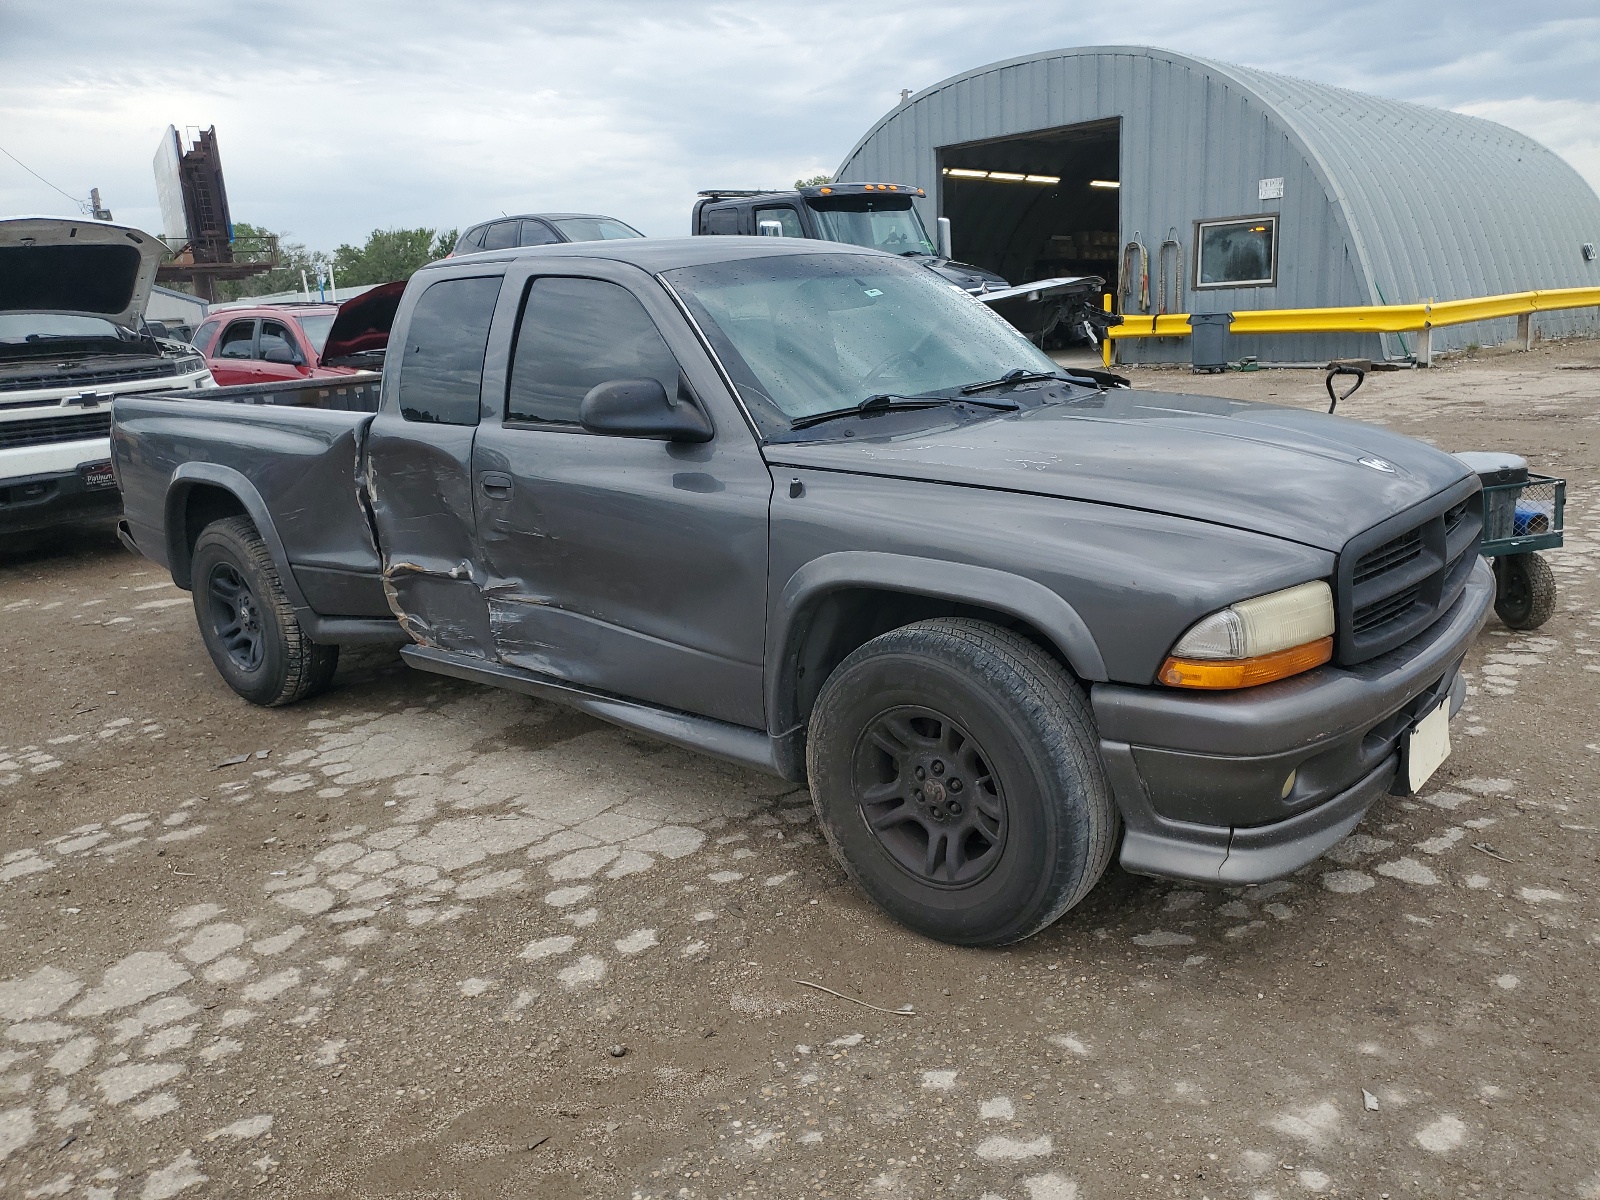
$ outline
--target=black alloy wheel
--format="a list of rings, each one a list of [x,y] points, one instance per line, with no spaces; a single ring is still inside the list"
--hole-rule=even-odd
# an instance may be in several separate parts
[[[234,665],[242,671],[253,672],[259,669],[265,653],[259,601],[233,564],[219,561],[212,569],[208,583],[211,600],[211,620],[215,636]]]
[[[994,868],[1003,853],[1008,829],[1006,797],[993,765],[975,739],[953,719],[930,708],[907,706],[885,711],[868,726],[858,744],[851,780],[868,829],[894,861],[921,882],[941,887],[962,887],[978,882]]]

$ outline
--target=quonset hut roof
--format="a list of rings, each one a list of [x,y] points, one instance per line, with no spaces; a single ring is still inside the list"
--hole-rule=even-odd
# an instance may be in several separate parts
[[[1121,199],[1125,240],[1135,228],[1166,228],[1170,219],[1129,194],[1142,184],[1150,191],[1180,191],[1192,182],[1176,176],[1158,157],[1182,163],[1175,174],[1201,175],[1213,164],[1242,157],[1239,175],[1249,177],[1253,197],[1255,164],[1237,142],[1260,143],[1264,176],[1271,145],[1285,140],[1320,184],[1355,270],[1355,296],[1331,295],[1314,303],[1403,303],[1600,283],[1600,263],[1584,260],[1583,244],[1600,242],[1600,199],[1572,166],[1528,136],[1483,119],[1144,46],[1065,48],[1002,61],[951,77],[914,95],[878,121],[847,155],[835,178],[896,178],[934,190],[937,148],[1117,116],[1122,118],[1123,191]],[[1237,295],[1221,308],[1304,305],[1310,297],[1279,294]],[[1218,210],[1182,214],[1184,217],[1224,217],[1227,201],[1200,202]]]

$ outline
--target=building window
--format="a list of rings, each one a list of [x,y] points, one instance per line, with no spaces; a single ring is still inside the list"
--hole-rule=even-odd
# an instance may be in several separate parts
[[[1195,288],[1270,286],[1276,284],[1278,216],[1263,215],[1251,217],[1196,222]]]

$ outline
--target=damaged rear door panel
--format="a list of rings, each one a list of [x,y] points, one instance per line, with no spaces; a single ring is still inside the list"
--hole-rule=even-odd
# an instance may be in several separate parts
[[[499,272],[481,267],[436,273],[424,288],[408,293],[396,317],[396,328],[404,332],[404,342],[390,345],[385,365],[383,402],[369,432],[364,475],[367,502],[382,555],[382,577],[389,604],[411,639],[424,646],[485,659],[494,653],[481,568],[477,565],[472,457],[484,383],[485,350],[502,280]]]
[[[760,729],[764,724],[762,689],[770,477],[751,432],[705,352],[657,281],[636,267],[618,263],[547,260],[511,269],[505,291],[497,324],[489,359],[509,365],[497,390],[487,383],[473,458],[477,531],[494,652],[502,663],[590,688]],[[591,432],[578,423],[578,407],[590,389],[618,378],[655,380],[681,403],[701,407],[716,429],[709,442],[675,442]]]

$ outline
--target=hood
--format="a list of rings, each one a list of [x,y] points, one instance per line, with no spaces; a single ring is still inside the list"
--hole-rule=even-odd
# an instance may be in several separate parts
[[[1471,475],[1464,463],[1419,441],[1365,424],[1312,411],[1207,397],[1115,389],[994,419],[886,438],[768,444],[765,454],[774,465],[854,472],[1058,497],[1150,511],[1257,532],[1336,552],[1356,534]]]
[[[0,312],[57,314],[103,318],[123,327],[136,327],[150,297],[158,266],[168,252],[161,240],[130,227],[89,220],[48,217],[19,217],[0,220]]]
[[[328,366],[369,366],[373,360],[369,356],[386,349],[388,339],[406,283],[402,280],[377,286],[345,302],[340,306],[320,356],[322,364]]]

